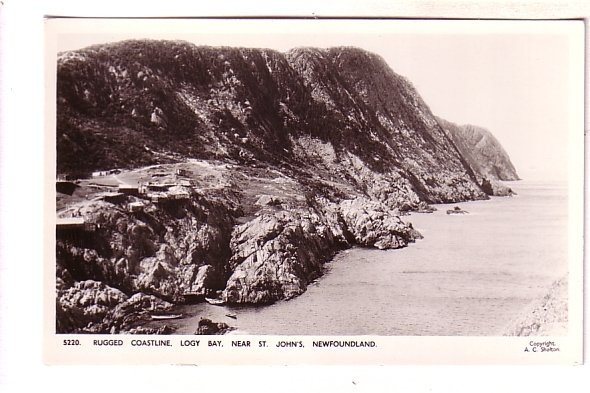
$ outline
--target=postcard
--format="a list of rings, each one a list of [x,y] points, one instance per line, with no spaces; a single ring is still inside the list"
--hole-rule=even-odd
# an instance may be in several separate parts
[[[582,363],[584,100],[584,22],[576,21],[397,20],[387,19],[102,19],[46,18],[46,146],[44,334],[45,362],[52,364],[408,364],[578,364]]]

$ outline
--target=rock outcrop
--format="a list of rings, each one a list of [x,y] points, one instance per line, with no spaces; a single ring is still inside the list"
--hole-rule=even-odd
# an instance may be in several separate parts
[[[446,214],[449,215],[459,215],[468,214],[469,212],[460,208],[459,206],[456,206],[452,209],[450,209],[446,211]]]
[[[381,249],[393,249],[403,247],[421,236],[418,232],[392,214],[381,204],[362,198],[351,200],[345,200],[336,205],[324,200],[317,200],[316,209],[281,211],[274,214],[264,214],[249,222],[235,228],[231,241],[232,257],[229,262],[233,270],[223,294],[223,299],[229,303],[271,303],[278,299],[289,299],[304,292],[308,284],[322,274],[322,265],[332,257],[335,252],[350,244],[375,247]]]
[[[154,296],[137,293],[130,297],[126,296],[122,291],[108,286],[101,282],[87,280],[76,282],[73,286],[58,292],[56,308],[56,332],[61,333],[117,333],[121,331],[127,331],[139,327],[141,333],[152,333],[151,331],[141,328],[140,324],[150,320],[150,312],[158,312],[170,310],[173,305]],[[158,332],[167,331],[162,329]]]
[[[221,335],[227,333],[235,329],[222,322],[214,322],[207,318],[203,318],[199,320],[197,329],[194,334],[199,335]]]
[[[294,211],[281,211],[272,215],[264,214],[249,222],[235,228],[231,241],[232,257],[229,262],[233,270],[223,294],[224,301],[231,303],[271,303],[278,299],[291,298],[303,292],[310,281],[318,277],[321,272],[321,266],[337,249],[335,236],[322,224],[317,215]]]
[[[57,332],[75,332],[80,328],[86,328],[102,321],[109,312],[121,303],[125,302],[128,298],[122,291],[108,286],[103,283],[92,280],[87,280],[74,283],[71,287],[62,291],[58,291],[58,300],[56,306],[56,326]]]
[[[347,231],[353,239],[353,243],[365,246],[373,246],[379,249],[395,249],[403,247],[418,238],[422,237],[420,233],[413,229],[411,225],[405,223],[397,216],[392,215],[384,205],[361,198],[357,198],[353,200],[346,200],[340,203],[339,210],[344,226],[343,230]]]

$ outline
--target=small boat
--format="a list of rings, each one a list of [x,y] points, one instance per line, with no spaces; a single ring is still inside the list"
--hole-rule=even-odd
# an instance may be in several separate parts
[[[206,297],[205,299],[207,303],[211,304],[212,305],[224,305],[225,303],[224,301],[220,299],[208,298]]]
[[[224,314],[228,317],[233,319],[237,319],[237,315],[234,313],[226,313],[228,314]]]
[[[151,315],[151,319],[154,320],[162,320],[177,319],[182,317],[182,314],[168,314],[164,315]]]

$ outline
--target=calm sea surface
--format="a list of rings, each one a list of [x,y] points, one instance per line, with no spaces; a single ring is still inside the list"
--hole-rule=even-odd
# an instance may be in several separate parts
[[[423,234],[424,238],[404,249],[384,251],[356,248],[339,253],[327,266],[325,275],[309,287],[306,293],[292,300],[279,302],[271,306],[231,308],[201,304],[183,307],[182,312],[189,317],[174,322],[180,334],[193,334],[199,319],[204,316],[237,327],[240,334],[307,335],[484,335],[501,335],[506,325],[523,311],[530,302],[544,296],[552,282],[567,273],[567,189],[565,185],[520,181],[507,184],[517,192],[518,196],[449,205],[438,205],[435,214],[413,214],[404,218]],[[464,215],[447,215],[446,210],[458,205],[468,212]],[[226,313],[235,313],[238,319],[227,318]]]

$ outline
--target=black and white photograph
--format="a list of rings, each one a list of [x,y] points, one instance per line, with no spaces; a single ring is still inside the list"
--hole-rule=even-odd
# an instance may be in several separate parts
[[[461,393],[584,392],[589,387],[587,329],[588,303],[586,209],[588,102],[589,5],[581,0],[427,0],[309,1],[142,1],[0,0],[0,392],[45,391],[131,391],[370,392]]]
[[[48,19],[48,70],[54,78],[48,134],[51,198],[52,255],[48,255],[49,335],[94,338],[91,345],[116,345],[117,337],[136,338],[136,346],[167,346],[176,335],[187,345],[222,342],[211,336],[226,337],[225,346],[368,348],[381,345],[374,337],[536,337],[518,351],[564,352],[553,336],[581,342],[582,256],[581,235],[583,175],[583,23],[579,21],[305,20],[241,20],[91,21]]]

